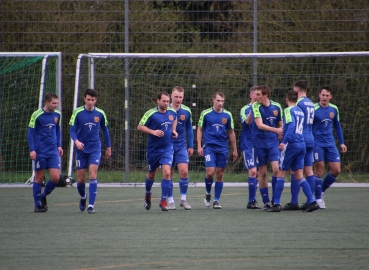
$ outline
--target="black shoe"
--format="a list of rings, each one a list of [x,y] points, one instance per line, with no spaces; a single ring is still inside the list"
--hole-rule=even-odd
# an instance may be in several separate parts
[[[296,210],[300,210],[300,208],[297,202],[296,204],[291,203],[287,203],[283,208],[283,210],[288,210],[292,211]]]
[[[144,206],[146,210],[150,210],[151,206],[151,191],[150,194],[146,194],[145,197],[144,202]]]
[[[45,208],[41,206],[37,206],[34,208],[34,212],[46,212]]]
[[[305,212],[312,212],[319,209],[319,205],[315,202],[317,201],[312,201],[314,202],[310,203],[306,210],[303,211]]]
[[[272,208],[271,204],[269,203],[265,203],[264,206],[264,210],[267,211],[267,209]]]
[[[273,205],[274,207],[274,199],[272,198],[270,203],[272,207]]]
[[[46,197],[41,197],[41,208],[42,206],[45,210],[45,212],[49,210],[48,209]]]
[[[265,211],[268,212],[280,212],[284,209],[283,208],[280,204],[275,204],[271,207],[266,209]]]
[[[259,207],[256,200],[253,200],[247,204],[247,209],[261,209],[260,205]]]
[[[79,205],[80,211],[84,211],[86,208],[87,193],[86,195],[85,193],[85,197],[84,199],[82,198],[80,199],[80,203]]]
[[[299,210],[301,210],[305,211],[308,207],[309,206],[305,203],[304,203],[300,206]]]

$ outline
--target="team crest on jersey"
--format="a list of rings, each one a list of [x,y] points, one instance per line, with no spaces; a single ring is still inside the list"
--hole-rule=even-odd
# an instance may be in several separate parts
[[[185,115],[180,115],[180,120],[184,121],[186,119]]]
[[[227,123],[227,119],[226,118],[222,118],[222,124],[226,124]]]
[[[174,119],[175,118],[171,115],[169,115],[169,120],[173,121]]]
[[[334,113],[332,112],[330,112],[330,118],[334,118]]]
[[[55,123],[58,123],[58,119],[59,118],[55,117],[54,118]]]
[[[274,117],[275,116],[279,115],[278,114],[278,110],[273,110]]]
[[[100,121],[98,116],[95,116],[94,118],[94,122],[96,122],[96,123]]]

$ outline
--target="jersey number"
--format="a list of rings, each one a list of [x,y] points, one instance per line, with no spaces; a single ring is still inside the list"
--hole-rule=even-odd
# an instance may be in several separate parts
[[[303,124],[304,118],[301,118],[301,122],[300,123],[300,118],[297,118],[295,133],[298,134],[302,134],[303,132]]]
[[[312,107],[308,107],[306,108],[307,110],[307,122],[308,126],[309,124],[311,125],[313,124],[315,109]]]

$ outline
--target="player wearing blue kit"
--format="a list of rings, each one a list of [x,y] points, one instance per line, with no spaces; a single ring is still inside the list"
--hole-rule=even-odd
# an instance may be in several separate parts
[[[157,107],[147,111],[141,119],[137,128],[140,131],[149,135],[148,137],[147,152],[148,172],[146,176],[145,184],[146,192],[144,203],[145,210],[149,210],[151,207],[151,190],[158,169],[160,165],[162,169],[162,179],[161,183],[162,193],[159,207],[164,211],[168,211],[167,202],[168,193],[171,186],[171,168],[173,164],[173,146],[172,139],[179,137],[176,131],[177,119],[177,114],[175,110],[168,106],[170,98],[168,93],[162,90],[157,97]]]
[[[279,144],[279,138],[282,138],[283,133],[282,110],[280,104],[269,99],[271,92],[268,86],[264,85],[259,85],[255,91],[255,101],[252,106],[252,114],[255,124],[253,127],[254,145],[256,160],[259,172],[259,180],[260,192],[264,205],[264,210],[265,210],[271,207],[268,191],[268,182],[266,178],[267,174],[267,163],[269,159],[272,169],[272,194],[274,194],[274,189],[276,184],[278,168],[278,163],[280,152],[278,148]]]
[[[76,158],[77,182],[77,191],[81,197],[79,207],[81,211],[84,211],[86,207],[87,195],[85,191],[85,181],[86,171],[88,168],[89,178],[89,204],[86,211],[90,214],[95,213],[94,205],[97,193],[97,187],[98,181],[97,174],[101,159],[101,150],[100,129],[102,130],[106,145],[105,158],[109,159],[111,155],[111,145],[107,118],[104,111],[95,106],[98,95],[94,89],[86,89],[84,93],[84,99],[85,105],[74,110],[69,123],[70,127],[70,135],[77,149]]]
[[[213,107],[205,110],[201,113],[198,125],[197,136],[198,155],[204,157],[206,170],[205,183],[206,193],[204,203],[206,207],[210,207],[211,203],[211,192],[214,174],[216,174],[216,180],[214,194],[213,208],[218,210],[222,208],[219,202],[223,187],[223,181],[225,168],[228,162],[228,147],[227,132],[232,146],[232,153],[233,161],[237,160],[238,156],[234,128],[233,118],[230,112],[223,108],[225,97],[222,92],[215,92],[212,99]],[[202,138],[204,141],[204,145],[202,145]]]
[[[240,116],[242,127],[242,131],[240,137],[240,148],[243,154],[244,166],[248,171],[248,187],[249,195],[246,209],[260,209],[260,205],[259,207],[256,200],[257,178],[257,165],[255,160],[254,151],[254,138],[252,132],[252,127],[253,123],[251,109],[252,109],[252,105],[255,101],[254,97],[254,93],[257,87],[255,86],[250,89],[250,96],[251,100],[249,104],[243,107],[240,111]]]
[[[194,137],[192,125],[192,114],[190,108],[182,104],[184,96],[184,89],[179,86],[175,86],[172,90],[171,96],[172,102],[169,106],[177,112],[177,125],[176,130],[179,138],[173,139],[173,147],[174,151],[173,158],[173,165],[171,169],[171,178],[173,179],[175,163],[177,165],[179,173],[180,206],[187,210],[191,210],[191,205],[187,201],[187,192],[189,181],[188,171],[189,157],[193,156],[194,148]],[[175,205],[173,195],[173,184],[171,180],[171,186],[168,193],[168,210],[175,210]],[[187,148],[186,137],[187,136],[188,146]]]
[[[306,97],[307,87],[307,81],[303,80],[295,81],[294,90],[297,92],[298,96],[297,106],[303,111],[305,119],[303,125],[303,132],[306,149],[306,152],[304,160],[304,173],[306,180],[309,184],[313,193],[315,192],[315,178],[312,167],[313,165],[313,156],[314,140],[312,132],[312,128],[314,117],[314,113],[315,111],[313,102],[308,98]],[[284,206],[284,210],[305,210],[309,204],[307,202],[299,207],[298,201],[298,197],[300,189],[300,185],[295,181],[295,177],[293,173],[291,175],[291,201]]]
[[[60,124],[61,120],[61,113],[56,109],[58,105],[58,96],[53,93],[46,93],[44,99],[45,103],[43,108],[36,111],[32,114],[28,127],[28,141],[31,159],[34,172],[33,194],[34,202],[34,212],[46,212],[48,209],[46,197],[53,191],[59,181],[61,164],[60,158],[63,154],[63,150],[61,146]],[[46,169],[49,170],[50,179],[46,184],[44,191],[42,193],[42,185]]]
[[[290,90],[287,95],[286,102],[288,106],[285,110],[284,116],[283,137],[282,141],[279,146],[279,150],[282,151],[279,162],[279,170],[277,174],[277,180],[274,195],[274,203],[272,207],[265,210],[268,212],[280,212],[283,208],[280,203],[280,200],[284,186],[284,182],[287,171],[291,169],[295,175],[295,180],[302,188],[307,198],[308,207],[304,212],[311,212],[320,208],[314,200],[313,194],[309,185],[303,177],[304,160],[306,152],[306,147],[304,141],[303,129],[304,125],[304,114],[302,110],[296,106],[298,95],[294,90]]]
[[[315,183],[315,192],[316,200],[321,209],[325,209],[326,207],[323,198],[324,192],[335,182],[337,177],[341,171],[340,164],[340,155],[336,146],[336,142],[333,134],[332,125],[335,129],[342,153],[346,153],[347,149],[344,143],[344,139],[342,129],[340,122],[339,112],[338,107],[330,103],[332,96],[332,89],[328,86],[323,86],[319,94],[320,102],[315,104],[315,113],[313,125],[314,145],[314,161]],[[324,170],[324,162],[328,162],[329,171],[323,182],[322,178]]]

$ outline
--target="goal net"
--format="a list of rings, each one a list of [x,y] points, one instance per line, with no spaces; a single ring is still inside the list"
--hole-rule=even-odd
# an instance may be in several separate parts
[[[29,151],[27,139],[27,130],[30,118],[33,112],[42,106],[44,93],[51,92],[61,95],[60,85],[61,73],[61,53],[0,53],[0,183],[18,183],[31,182],[33,173],[32,170],[32,164],[29,155]]]
[[[338,106],[346,144],[349,151],[342,156],[342,171],[357,173],[368,173],[368,150],[369,136],[367,130],[369,118],[368,99],[369,80],[367,74],[369,67],[369,52],[339,52],[337,53],[296,53],[242,54],[96,54],[80,55],[77,62],[76,79],[75,107],[81,105],[83,90],[88,87],[94,87],[99,93],[98,106],[105,110],[108,117],[112,140],[113,158],[108,162],[102,161],[101,169],[120,173],[120,182],[135,181],[129,178],[129,172],[146,172],[146,153],[147,135],[137,132],[137,126],[142,116],[147,110],[156,106],[156,96],[158,92],[164,90],[170,93],[172,88],[177,85],[181,86],[185,89],[184,104],[191,108],[193,116],[193,125],[196,130],[201,111],[212,106],[211,98],[215,91],[222,91],[225,95],[225,108],[232,113],[235,124],[235,129],[238,143],[241,130],[239,113],[241,108],[249,102],[249,88],[255,84],[267,84],[272,90],[271,99],[278,102],[285,108],[285,94],[292,88],[295,81],[302,79],[308,80],[308,97],[314,102],[318,102],[318,92],[323,85],[330,85],[333,90],[332,103]],[[190,160],[189,168],[191,172],[204,172],[204,160],[197,156],[197,147],[195,141],[195,154]],[[227,168],[228,173],[243,173],[243,164],[240,151],[237,163],[230,161]],[[73,156],[73,144],[70,153],[69,168],[72,172]]]

